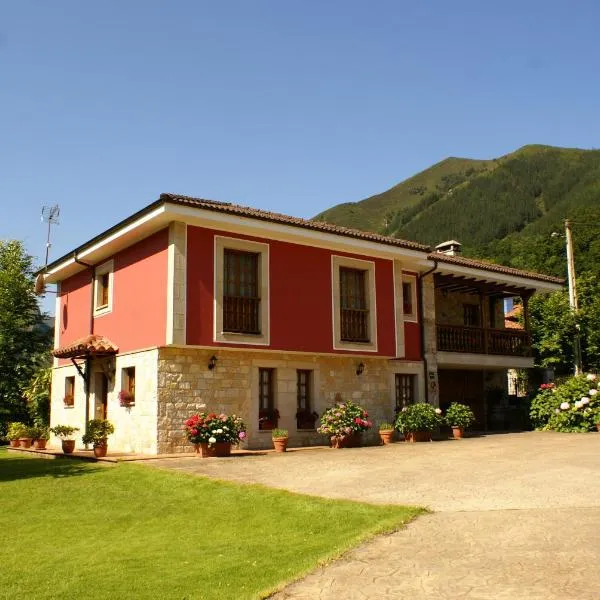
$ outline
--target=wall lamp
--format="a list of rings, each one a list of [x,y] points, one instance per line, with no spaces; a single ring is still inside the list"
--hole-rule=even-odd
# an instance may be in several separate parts
[[[362,361],[357,367],[356,371],[356,375],[359,376],[364,372],[365,365]]]
[[[213,370],[215,368],[217,360],[217,358],[214,354],[210,359],[208,364],[208,368],[209,370]]]

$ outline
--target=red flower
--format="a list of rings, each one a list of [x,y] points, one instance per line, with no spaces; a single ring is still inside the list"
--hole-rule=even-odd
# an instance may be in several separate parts
[[[362,422],[360,418],[358,417],[357,416],[354,420],[355,423],[358,424],[362,424]]]
[[[191,429],[191,433],[194,437],[195,436],[198,434],[198,430],[194,428],[195,429]]]

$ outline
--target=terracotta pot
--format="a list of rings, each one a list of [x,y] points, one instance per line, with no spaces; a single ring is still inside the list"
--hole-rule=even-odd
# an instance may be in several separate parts
[[[75,448],[75,440],[63,440],[61,441],[62,449],[64,454],[72,454]]]
[[[333,448],[339,449],[341,448],[360,447],[360,434],[355,432],[348,435],[336,436],[332,436],[330,439],[332,449]]]
[[[207,443],[200,443],[201,456],[202,458],[213,457],[226,457],[230,456],[231,452],[231,442],[217,442],[211,445]]]
[[[46,449],[47,440],[45,439],[35,439],[33,442],[33,447],[36,449],[42,449],[40,450]]]
[[[383,445],[387,445],[392,443],[393,441],[394,434],[394,430],[385,430],[381,431],[380,429],[379,433],[382,444]]]
[[[405,435],[405,440],[410,443],[421,442],[431,442],[431,431],[417,431],[415,432],[407,432],[403,435]]]
[[[275,451],[278,452],[285,452],[287,448],[288,442],[288,438],[286,437],[279,437],[275,438],[272,438],[273,443]]]
[[[463,438],[464,430],[462,427],[452,427],[453,438],[456,439],[461,439]]]
[[[596,423],[596,427],[599,432],[600,432],[600,422],[598,423]]]
[[[94,445],[93,449],[94,455],[97,459],[98,458],[106,457],[107,453],[107,444],[102,444],[100,445]]]
[[[19,439],[14,439],[16,440],[10,440],[10,447],[18,447],[20,446],[20,442]]]
[[[19,442],[20,447],[25,448],[30,448],[32,444],[32,438],[21,438],[20,437]]]

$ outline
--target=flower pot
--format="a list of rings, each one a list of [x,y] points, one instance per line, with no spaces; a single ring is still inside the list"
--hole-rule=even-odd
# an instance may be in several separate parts
[[[30,448],[32,444],[32,438],[21,438],[20,437],[19,442],[20,447],[25,448]]]
[[[42,450],[46,449],[47,440],[45,439],[35,439],[33,442],[33,448]]]
[[[278,452],[285,452],[287,448],[288,441],[288,437],[278,437],[276,438],[272,438],[273,443],[275,451]]]
[[[431,442],[431,431],[417,431],[415,432],[405,432],[405,440],[410,443],[421,442]]]
[[[339,449],[341,448],[360,447],[360,434],[356,432],[352,433],[347,435],[336,436],[332,436],[330,439],[332,449],[333,448]]]
[[[106,457],[107,453],[107,444],[105,443],[106,444],[94,445],[93,448],[94,455],[97,459],[98,458]]]
[[[454,427],[453,425],[452,430],[454,440],[455,439],[462,439],[464,433],[464,429],[461,427]]]
[[[599,432],[600,432],[600,422],[598,423],[596,423],[596,427]]]
[[[394,434],[394,430],[385,430],[381,431],[380,429],[379,434],[382,444],[383,445],[387,445],[392,443],[393,441]]]
[[[19,439],[13,439],[15,440],[10,440],[10,447],[18,447],[20,446],[20,442]]]
[[[61,445],[62,445],[62,449],[64,454],[72,454],[75,448],[75,440],[62,440]]]
[[[215,457],[226,457],[230,456],[231,452],[231,442],[217,442],[211,445],[207,443],[200,443],[200,453],[202,458]]]

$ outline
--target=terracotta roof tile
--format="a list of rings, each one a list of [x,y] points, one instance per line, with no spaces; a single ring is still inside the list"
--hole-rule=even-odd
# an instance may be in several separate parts
[[[94,334],[83,337],[76,340],[71,343],[56,349],[51,353],[58,358],[80,358],[97,355],[105,355],[116,354],[119,348],[109,340],[103,336]]]

